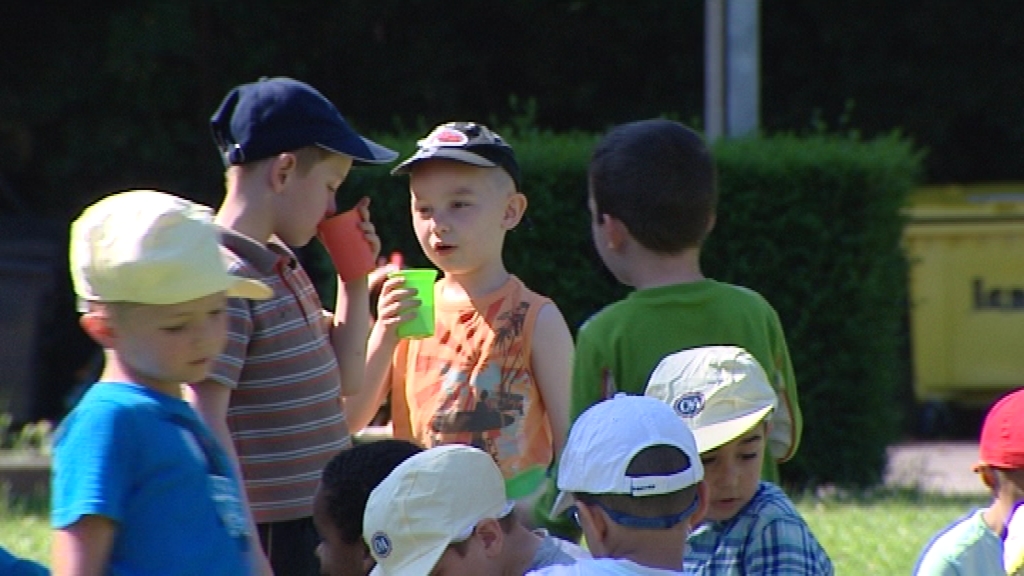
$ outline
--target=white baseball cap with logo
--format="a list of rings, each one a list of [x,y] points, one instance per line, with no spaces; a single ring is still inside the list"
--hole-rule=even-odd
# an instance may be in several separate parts
[[[479,449],[464,445],[446,445],[428,449],[411,457],[400,464],[370,493],[363,518],[363,537],[377,563],[371,576],[423,576],[429,574],[449,545],[469,539],[478,523],[486,518],[500,519],[512,512],[513,506],[506,498],[504,478],[492,457]]]
[[[551,511],[552,516],[560,515],[574,502],[573,493],[602,494],[621,494],[639,497],[673,493],[698,483],[703,479],[704,471],[693,435],[669,407],[653,398],[621,394],[595,404],[582,413],[573,424],[559,461],[557,486],[560,491]],[[627,470],[634,457],[648,447],[665,445],[677,448],[689,459],[689,467],[671,474],[655,476],[629,476]]]
[[[731,346],[709,346],[683,350],[664,357],[651,374],[644,393],[667,404],[692,430],[700,452],[704,453],[715,449],[741,436],[767,417],[777,406],[777,396],[764,370],[752,355],[742,348]]]
[[[271,289],[260,281],[231,276],[219,245],[219,235],[209,208],[167,193],[151,190],[131,190],[110,195],[91,205],[72,223],[70,237],[70,267],[75,291],[81,301],[120,302],[161,305],[181,303],[225,291],[228,296],[252,299],[268,299],[272,294]]]

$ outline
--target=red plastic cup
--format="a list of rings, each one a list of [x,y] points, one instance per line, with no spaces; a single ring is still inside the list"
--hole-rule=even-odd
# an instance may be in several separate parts
[[[366,275],[376,267],[371,245],[360,227],[362,219],[357,209],[352,209],[333,216],[322,221],[318,227],[318,238],[325,247],[339,276],[344,281],[352,280]]]

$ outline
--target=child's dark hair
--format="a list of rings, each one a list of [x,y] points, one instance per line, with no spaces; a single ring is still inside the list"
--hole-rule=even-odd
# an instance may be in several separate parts
[[[656,253],[673,254],[692,247],[699,247],[706,237],[717,206],[716,170],[711,153],[699,135],[680,123],[661,119],[651,119],[624,124],[613,128],[597,145],[592,155],[588,169],[589,190],[596,208],[596,219],[608,214],[621,221],[641,245]]]
[[[651,518],[680,513],[688,507],[696,496],[697,486],[693,485],[668,494],[638,497],[622,494],[596,494],[578,493],[573,495],[583,503],[599,502],[611,510],[641,518]],[[635,477],[667,475],[685,470],[693,465],[685,453],[676,447],[667,445],[654,445],[641,450],[631,461],[626,471],[627,476]]]
[[[350,545],[362,540],[363,516],[369,495],[396,467],[410,457],[424,450],[420,447],[404,440],[385,439],[359,445],[335,455],[327,464],[322,472],[321,489],[326,501],[331,520],[337,528],[341,539]]]

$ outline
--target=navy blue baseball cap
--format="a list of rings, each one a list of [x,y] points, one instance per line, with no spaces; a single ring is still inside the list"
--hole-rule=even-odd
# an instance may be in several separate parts
[[[211,118],[213,136],[226,166],[249,163],[287,152],[314,145],[328,151],[352,157],[355,164],[383,164],[397,159],[398,153],[357,134],[346,121],[333,104],[314,88],[303,82],[284,77],[274,77],[236,86],[229,92]]]

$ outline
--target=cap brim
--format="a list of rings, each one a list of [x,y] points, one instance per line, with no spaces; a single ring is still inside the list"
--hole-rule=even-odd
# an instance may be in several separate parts
[[[272,288],[260,281],[246,278],[236,278],[226,290],[228,296],[253,300],[265,300],[271,298],[273,294]]]
[[[392,571],[385,570],[382,565],[378,562],[371,572],[371,576],[421,576],[431,573],[450,543],[446,542],[435,546],[423,554],[404,563]]]
[[[358,145],[354,146],[348,143],[338,144],[334,144],[323,142],[317,142],[316,145],[328,151],[352,157],[355,165],[376,165],[389,163],[395,160],[398,156],[397,152],[374,142],[364,137],[359,136],[359,140],[362,145]]]
[[[553,504],[549,515],[553,518],[559,516],[575,503],[575,499],[571,492],[564,491],[560,491]]]
[[[484,157],[462,148],[446,147],[439,147],[435,148],[420,148],[417,152],[394,168],[391,172],[392,175],[404,174],[408,173],[412,165],[418,162],[429,159],[445,159],[457,161],[475,166],[489,168],[498,167],[498,164]]]
[[[770,405],[742,417],[692,430],[698,450],[701,454],[715,449],[743,435],[761,421],[773,409]]]

